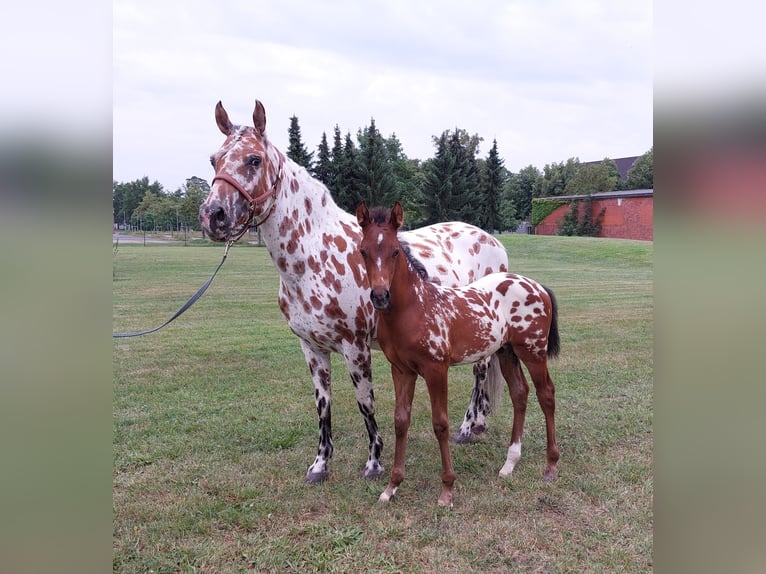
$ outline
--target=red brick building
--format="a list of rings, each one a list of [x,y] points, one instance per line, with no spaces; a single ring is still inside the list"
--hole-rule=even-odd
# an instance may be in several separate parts
[[[633,239],[653,241],[653,189],[648,189],[638,190],[616,191],[595,193],[591,195],[592,201],[592,215],[594,220],[604,208],[605,212],[598,237]],[[570,208],[570,201],[586,199],[586,195],[575,195],[548,198],[547,199],[568,201],[567,203],[556,209],[535,227],[535,235],[555,235],[561,220]]]

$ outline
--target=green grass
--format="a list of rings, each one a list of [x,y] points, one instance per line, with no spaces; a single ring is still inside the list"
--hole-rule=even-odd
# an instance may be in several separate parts
[[[376,501],[386,482],[358,479],[367,454],[366,433],[343,362],[334,356],[333,419],[335,450],[329,481],[316,487],[303,484],[304,472],[314,457],[318,435],[312,387],[299,345],[277,308],[277,273],[264,248],[235,246],[209,291],[186,314],[161,331],[144,337],[114,340],[113,564],[117,572],[580,572],[644,572],[652,570],[653,494],[652,453],[652,243],[617,240],[503,235],[513,271],[531,276],[553,289],[559,301],[562,354],[550,367],[557,391],[557,426],[560,451],[559,480],[543,485],[545,440],[544,419],[531,391],[522,458],[511,479],[500,479],[513,414],[508,397],[490,420],[490,432],[478,445],[452,448],[457,478],[453,510],[437,508],[440,464],[424,383],[417,386],[409,441],[406,478],[393,501],[384,507]],[[114,256],[114,331],[140,330],[162,323],[204,282],[220,260],[224,248],[124,244]],[[378,419],[385,442],[383,463],[390,471],[393,454],[393,392],[384,355],[373,354]],[[453,430],[461,420],[472,388],[470,366],[450,370],[450,414]]]

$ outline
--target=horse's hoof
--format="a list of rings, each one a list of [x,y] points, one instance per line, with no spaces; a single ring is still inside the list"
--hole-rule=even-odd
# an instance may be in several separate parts
[[[383,466],[379,465],[371,469],[366,467],[360,474],[360,477],[365,479],[372,480],[379,479],[385,474],[385,470]]]
[[[306,483],[311,485],[320,484],[329,478],[329,472],[325,470],[321,472],[310,472],[306,474],[305,481]]]
[[[556,480],[558,475],[558,472],[556,468],[552,468],[554,469],[547,469],[542,478],[543,482],[546,483],[552,482]]]
[[[390,484],[379,497],[379,502],[384,504],[389,502],[393,497],[396,493],[397,487],[392,487]]]
[[[470,432],[465,434],[457,432],[452,436],[451,440],[454,444],[463,445],[469,444],[473,444],[476,440],[475,436]]]

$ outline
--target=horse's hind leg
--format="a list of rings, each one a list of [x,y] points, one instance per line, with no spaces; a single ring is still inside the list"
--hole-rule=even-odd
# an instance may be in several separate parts
[[[467,410],[462,423],[452,439],[457,444],[469,444],[474,442],[476,437],[486,432],[487,428],[486,418],[491,409],[486,386],[490,359],[486,358],[474,363],[473,368],[475,383]]]
[[[314,387],[315,400],[317,412],[319,419],[319,429],[320,433],[316,459],[308,469],[305,479],[307,483],[312,484],[321,483],[329,477],[328,463],[333,453],[331,418],[331,366],[329,353],[314,350],[302,340],[301,345],[306,362],[309,367]]]
[[[371,358],[369,349],[361,350],[354,346],[352,350],[348,350],[345,354],[346,363],[355,390],[358,409],[363,416],[369,439],[369,456],[361,475],[364,478],[372,479],[381,477],[385,471],[380,462],[380,458],[383,447],[383,440],[379,432],[375,416],[374,396],[371,371]]]
[[[500,349],[497,354],[501,370],[506,381],[510,393],[514,411],[511,437],[507,453],[506,461],[499,472],[499,476],[503,477],[510,476],[521,456],[521,447],[529,390],[529,386],[523,373],[520,362],[510,346],[506,346]]]
[[[547,360],[543,359],[542,361],[525,363],[535,386],[537,397],[545,417],[547,440],[547,465],[542,479],[547,482],[556,479],[558,475],[557,463],[560,457],[556,439],[555,416],[555,388],[547,367]]]

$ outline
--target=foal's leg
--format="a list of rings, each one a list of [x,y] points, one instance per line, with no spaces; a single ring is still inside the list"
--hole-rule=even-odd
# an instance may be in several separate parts
[[[505,463],[499,472],[499,476],[505,477],[510,475],[521,456],[521,445],[528,397],[529,387],[521,367],[521,363],[510,347],[502,347],[497,354],[501,370],[508,386],[512,401],[514,413],[511,438]]]
[[[438,499],[438,505],[452,507],[452,491],[455,478],[455,472],[452,464],[449,440],[448,393],[447,383],[448,379],[448,365],[439,365],[424,373],[431,403],[432,419],[432,424],[440,449],[442,465],[442,471],[441,475],[442,483],[441,493]]]
[[[547,438],[547,465],[542,479],[547,482],[557,479],[558,474],[557,463],[560,457],[556,441],[555,418],[555,388],[547,367],[547,361],[544,357],[541,361],[534,361],[525,362],[536,389],[537,397],[545,417]]]
[[[331,421],[331,366],[329,353],[313,349],[306,341],[301,340],[301,346],[306,362],[309,367],[314,387],[315,402],[319,421],[319,441],[317,455],[314,461],[308,469],[305,480],[309,484],[321,483],[328,478],[329,472],[327,465],[333,453]]]
[[[379,498],[379,502],[388,502],[394,495],[405,476],[405,464],[407,435],[411,420],[411,412],[417,373],[405,373],[399,370],[392,364],[391,369],[395,392],[395,412],[394,416],[395,426],[395,436],[394,461],[390,476],[389,484]]]
[[[355,344],[344,349],[344,356],[356,394],[357,406],[364,419],[369,439],[369,457],[361,474],[362,477],[371,479],[378,478],[384,474],[384,469],[380,462],[380,458],[383,447],[383,440],[379,432],[375,416],[374,396],[371,371],[371,354],[368,346],[361,351]]]
[[[462,423],[452,439],[456,444],[469,444],[475,441],[476,436],[483,434],[487,431],[486,417],[490,412],[490,404],[486,387],[490,357],[477,361],[473,366],[473,371],[475,383],[467,410]]]

